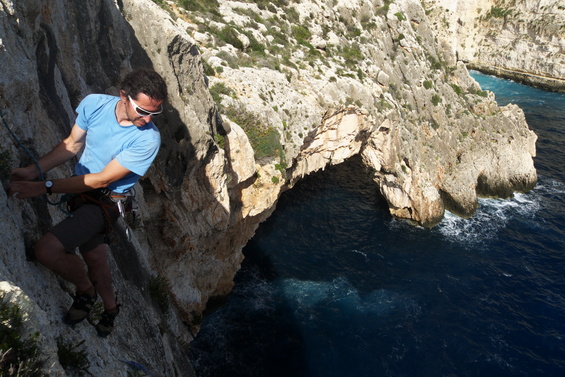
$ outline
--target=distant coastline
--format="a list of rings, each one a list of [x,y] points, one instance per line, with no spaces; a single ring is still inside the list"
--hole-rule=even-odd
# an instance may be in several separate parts
[[[485,64],[479,61],[474,61],[472,62],[465,62],[468,69],[478,71],[482,73],[496,76],[501,78],[510,79],[520,83],[553,92],[561,92],[565,93],[565,79],[563,78],[549,77],[525,71],[514,70]]]

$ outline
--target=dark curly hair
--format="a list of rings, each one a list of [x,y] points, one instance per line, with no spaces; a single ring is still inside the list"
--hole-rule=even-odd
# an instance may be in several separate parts
[[[163,78],[159,74],[152,70],[144,68],[140,68],[133,71],[126,75],[122,81],[121,87],[123,91],[134,99],[137,99],[138,93],[143,93],[155,100],[160,100],[165,101],[167,98],[167,86]]]

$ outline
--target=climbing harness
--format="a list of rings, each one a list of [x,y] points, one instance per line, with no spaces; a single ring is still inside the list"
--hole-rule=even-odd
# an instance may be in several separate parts
[[[115,212],[117,206],[118,216],[113,217],[121,216],[124,220],[126,237],[130,243],[132,239],[132,231],[127,221],[126,214],[131,213],[134,223],[137,217],[138,205],[135,199],[135,191],[133,188],[129,191],[124,193],[117,193],[105,188],[103,189],[98,189],[78,194],[62,194],[57,202],[53,202],[46,196],[47,203],[51,205],[56,206],[69,217],[73,217],[72,212],[77,208],[76,203],[78,198],[85,203],[90,203],[98,205],[102,209],[105,226],[102,233],[107,234],[113,230],[113,225],[114,221],[111,212]],[[0,116],[4,125],[14,140],[29,156],[33,161],[39,172],[39,177],[41,181],[45,181],[45,175],[38,161],[30,150],[22,143],[20,139],[12,130],[7,123],[1,109]],[[63,208],[64,204],[68,208]]]
[[[97,205],[101,210],[105,225],[100,233],[106,236],[106,243],[110,243],[109,236],[114,229],[114,224],[120,216],[124,220],[126,237],[130,243],[132,239],[132,232],[127,215],[130,214],[134,222],[136,220],[138,209],[138,205],[135,199],[135,191],[133,188],[129,191],[124,193],[118,193],[105,188],[101,188],[78,194],[72,195],[68,203],[68,211],[73,212],[81,205],[87,203]]]

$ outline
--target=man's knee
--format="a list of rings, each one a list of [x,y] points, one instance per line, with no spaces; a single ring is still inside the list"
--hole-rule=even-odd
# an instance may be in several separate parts
[[[61,242],[51,233],[46,233],[35,245],[34,253],[37,260],[41,263],[47,266],[54,262],[67,252]]]
[[[101,244],[93,249],[85,252],[81,252],[83,259],[88,267],[94,267],[106,264],[107,263],[106,246],[105,244]]]

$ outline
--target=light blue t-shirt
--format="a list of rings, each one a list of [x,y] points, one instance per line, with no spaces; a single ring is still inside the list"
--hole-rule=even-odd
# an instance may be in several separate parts
[[[87,131],[85,145],[83,153],[75,168],[75,175],[84,175],[90,173],[98,173],[115,157],[120,164],[131,172],[123,178],[109,185],[108,189],[121,193],[128,191],[149,168],[156,156],[160,146],[160,134],[155,125],[151,122],[142,127],[138,127],[134,125],[123,126],[118,123],[115,113],[116,106],[120,99],[119,97],[100,94],[90,94],[79,105],[76,110],[77,114],[76,124],[82,129]]]

